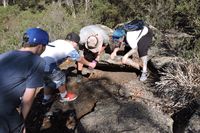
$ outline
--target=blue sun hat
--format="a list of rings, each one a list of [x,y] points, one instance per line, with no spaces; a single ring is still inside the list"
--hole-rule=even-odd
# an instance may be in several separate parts
[[[114,30],[112,37],[113,40],[120,39],[122,37],[126,35],[126,34],[125,30],[121,28],[118,28]]]

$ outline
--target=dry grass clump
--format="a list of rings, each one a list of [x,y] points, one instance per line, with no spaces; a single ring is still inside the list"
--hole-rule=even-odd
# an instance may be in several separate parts
[[[174,112],[178,111],[191,103],[193,101],[198,99],[200,95],[200,65],[197,63],[192,63],[192,61],[185,61],[182,59],[177,59],[175,60],[164,67],[163,67],[162,71],[159,72],[160,76],[160,81],[155,82],[157,94],[162,98],[164,103],[164,107],[163,109],[168,112]]]

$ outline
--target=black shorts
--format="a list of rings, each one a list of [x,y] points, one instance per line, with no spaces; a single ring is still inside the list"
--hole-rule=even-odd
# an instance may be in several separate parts
[[[96,58],[98,54],[99,53],[94,53],[88,50],[89,49],[84,49],[84,53],[82,54],[84,54],[84,58],[88,61],[91,62],[96,59]]]
[[[149,27],[148,29],[148,33],[142,37],[139,41],[137,45],[138,45],[138,51],[139,57],[142,57],[147,55],[149,46],[151,45],[152,41],[153,33],[151,29]]]

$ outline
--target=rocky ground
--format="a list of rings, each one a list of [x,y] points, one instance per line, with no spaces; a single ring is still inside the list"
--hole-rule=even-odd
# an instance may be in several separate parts
[[[28,132],[32,133],[41,132],[58,133],[67,132],[72,132],[74,131],[82,133],[83,132],[103,132],[107,133],[116,132],[172,132],[172,119],[167,116],[160,111],[159,99],[154,98],[152,94],[148,90],[148,88],[145,83],[139,81],[138,78],[137,71],[133,68],[125,66],[111,66],[103,64],[104,65],[99,64],[95,70],[91,70],[85,69],[84,74],[90,73],[90,77],[84,77],[83,81],[79,85],[75,81],[75,74],[73,74],[73,67],[64,68],[70,65],[63,65],[63,70],[67,70],[66,73],[71,75],[68,78],[68,89],[76,92],[79,96],[76,101],[64,104],[59,103],[56,96],[55,102],[52,105],[46,106],[41,105],[42,93],[42,88],[37,95],[27,122]],[[45,116],[45,113],[49,111],[51,112],[50,116]],[[72,73],[68,73],[70,69]]]
[[[173,117],[177,122],[177,118],[179,122],[175,124],[171,113],[163,110],[164,106],[159,98],[154,96],[151,90],[153,89],[149,83],[155,82],[149,79],[145,82],[141,82],[138,80],[139,76],[139,72],[134,68],[116,63],[100,62],[94,70],[84,69],[84,80],[79,84],[75,82],[76,75],[75,74],[75,64],[70,62],[65,62],[61,67],[68,77],[67,85],[69,90],[73,91],[79,96],[75,101],[63,104],[58,101],[58,93],[55,91],[55,100],[52,105],[43,106],[41,103],[43,89],[39,90],[26,123],[28,133],[105,133],[178,133],[182,133],[186,132],[191,133],[199,133],[199,126],[194,123],[198,123],[199,114],[198,111],[193,116],[186,129],[185,128],[186,122],[185,121],[190,119],[194,111],[188,110]],[[164,57],[158,57],[148,62],[151,67],[152,63],[158,68],[166,62],[172,60],[172,58]],[[148,68],[154,68],[150,70],[150,77],[152,76],[157,77],[155,68],[150,67]],[[184,125],[179,124],[184,122]]]

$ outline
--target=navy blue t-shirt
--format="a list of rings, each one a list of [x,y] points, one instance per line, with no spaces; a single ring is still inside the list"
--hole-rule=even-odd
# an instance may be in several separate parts
[[[27,51],[21,51],[15,50],[17,51],[11,51],[0,55],[0,115],[6,113],[12,112],[12,110],[16,109],[16,107],[20,105],[21,101],[20,99],[23,95],[24,92],[26,88],[34,88],[43,86],[44,63],[44,60],[39,56]]]

